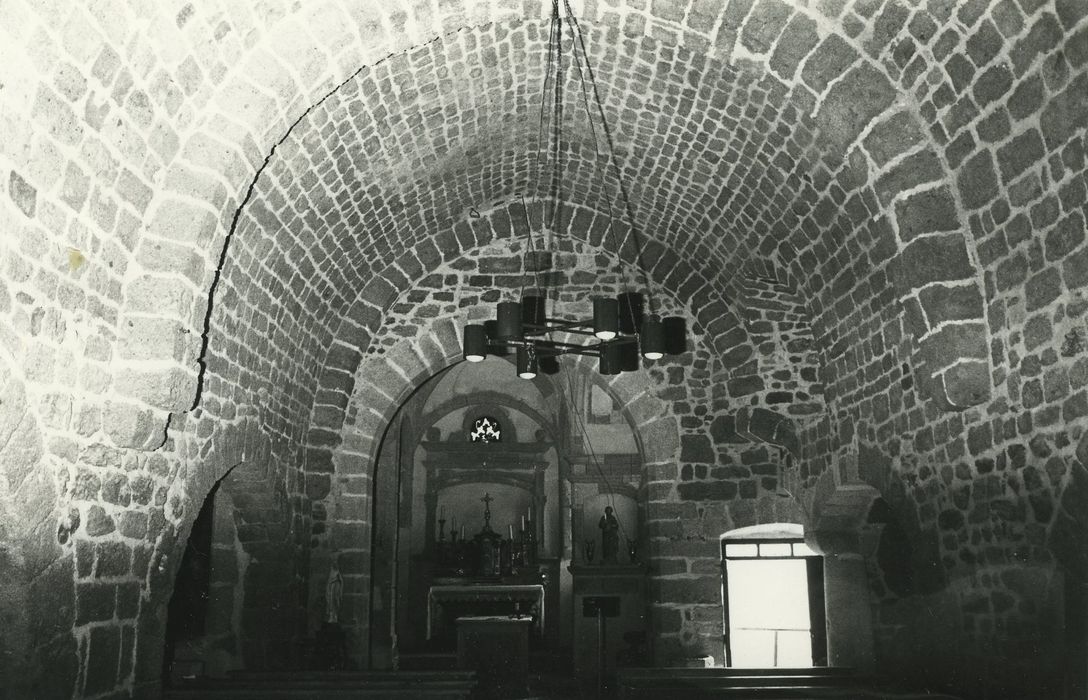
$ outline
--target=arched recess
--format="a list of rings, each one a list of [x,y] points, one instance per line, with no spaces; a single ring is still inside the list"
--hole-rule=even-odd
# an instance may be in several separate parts
[[[231,633],[236,639],[239,657],[234,660],[248,670],[274,669],[301,662],[294,640],[305,636],[305,601],[303,583],[305,579],[307,551],[298,535],[299,514],[293,511],[284,481],[275,479],[278,472],[270,442],[256,421],[248,420],[224,428],[212,437],[212,446],[203,459],[204,468],[186,480],[177,482],[169,496],[166,520],[154,543],[144,576],[136,634],[134,686],[137,694],[157,695],[164,680],[162,673],[167,612],[183,553],[199,511],[214,489],[229,497],[237,546],[244,555],[245,565],[242,570],[223,569],[221,584],[236,584],[240,594],[231,602],[215,601],[215,611],[232,615]]]
[[[732,52],[754,61],[779,82],[767,88],[788,95],[789,108],[811,117],[789,153],[780,153],[774,161],[781,166],[774,188],[783,205],[756,215],[762,225],[749,234],[750,245],[792,273],[811,297],[819,335],[824,336],[831,367],[840,377],[851,370],[840,358],[867,321],[897,299],[905,308],[919,353],[913,361],[929,395],[942,407],[957,409],[984,402],[990,395],[989,364],[982,301],[982,280],[967,227],[967,211],[984,204],[974,191],[974,177],[953,178],[954,167],[945,156],[943,127],[927,125],[911,92],[931,60],[927,44],[934,40],[938,23],[924,8],[914,13],[911,37],[898,46],[910,46],[910,67],[880,58],[890,48],[888,27],[865,28],[860,36],[844,35],[817,12],[766,0],[727,18]],[[740,185],[729,212],[739,216],[754,193]],[[856,300],[859,289],[875,300],[871,308],[859,308]],[[748,171],[763,166],[759,159],[748,160]],[[985,180],[984,166],[975,174]]]
[[[78,502],[56,503],[57,493],[53,474],[55,466],[45,455],[40,418],[30,402],[24,379],[7,347],[0,342],[0,568],[4,573],[0,587],[0,615],[6,631],[0,637],[0,678],[11,679],[12,697],[71,693],[70,685],[78,674],[76,642],[70,632],[76,618],[73,560],[56,555],[75,548],[76,536],[85,512]],[[35,650],[57,665],[50,674],[36,665]],[[6,324],[0,319],[0,334],[11,334]]]

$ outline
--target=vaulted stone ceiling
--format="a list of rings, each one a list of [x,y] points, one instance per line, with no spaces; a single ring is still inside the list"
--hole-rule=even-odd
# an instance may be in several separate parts
[[[913,268],[894,291],[887,264],[919,233],[944,230],[952,234],[914,246],[911,267],[923,266],[921,284],[951,281],[961,321],[982,316],[978,275],[970,263],[955,191],[946,186],[948,163],[919,117],[921,102],[907,90],[929,93],[922,44],[935,40],[937,25],[929,13],[918,14],[908,31],[906,14],[896,7],[848,29],[818,13],[770,2],[754,8],[731,6],[718,21],[694,8],[655,6],[649,18],[629,9],[589,11],[584,23],[623,173],[642,235],[675,292],[718,298],[736,312],[736,280],[750,256],[769,257],[807,291],[826,346],[861,341],[856,332],[896,296],[911,296]],[[372,275],[384,275],[402,292],[437,262],[433,241],[444,240],[437,257],[455,254],[449,233],[467,213],[506,205],[533,188],[532,153],[545,27],[535,6],[525,13],[462,26],[363,66],[309,107],[274,146],[233,222],[223,270],[225,285],[250,298],[288,286],[295,294],[268,324],[311,342],[313,348],[283,363],[316,379],[326,347]],[[592,239],[591,221],[602,227],[605,203],[619,190],[613,179],[591,168],[584,124],[580,126],[566,198],[589,212],[568,233]],[[976,364],[967,385],[985,384],[985,346],[935,338],[931,374],[967,357]],[[284,83],[273,80],[234,105],[243,121],[267,110]],[[931,322],[920,321],[919,337],[941,323],[944,302],[929,302]],[[580,113],[577,86],[569,72],[567,115]],[[686,33],[652,31],[652,27],[672,22],[688,27]],[[896,237],[895,198],[906,219]],[[255,354],[264,360],[278,352],[272,342]],[[927,192],[912,200],[899,193],[921,186]],[[247,336],[231,326],[224,342]],[[951,402],[974,403],[965,389]],[[924,259],[939,257],[950,262],[938,268]],[[871,310],[859,296],[879,300]],[[677,279],[677,259],[688,274]]]

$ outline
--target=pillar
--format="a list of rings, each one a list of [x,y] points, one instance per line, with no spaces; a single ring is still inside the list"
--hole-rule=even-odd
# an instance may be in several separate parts
[[[872,673],[875,667],[872,614],[866,568],[864,558],[857,554],[826,555],[824,562],[825,604],[828,645],[828,662],[830,666],[849,667],[860,673]]]

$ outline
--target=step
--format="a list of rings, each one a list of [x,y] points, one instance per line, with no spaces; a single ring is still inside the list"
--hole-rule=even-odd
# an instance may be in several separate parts
[[[276,700],[318,700],[322,698],[335,698],[339,699],[419,697],[456,700],[468,697],[478,684],[472,671],[417,671],[403,672],[381,671],[283,672],[235,672],[222,679],[202,679],[185,683],[164,693],[165,698],[175,700],[206,698],[210,700],[256,700],[261,697]]]

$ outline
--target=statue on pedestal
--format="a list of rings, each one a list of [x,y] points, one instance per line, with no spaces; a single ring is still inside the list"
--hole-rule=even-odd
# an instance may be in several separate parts
[[[346,667],[346,650],[345,633],[339,622],[339,616],[344,585],[344,580],[339,568],[339,556],[335,553],[330,560],[330,568],[325,591],[325,610],[322,623],[316,634],[313,667],[322,670],[339,670]]]
[[[341,605],[343,586],[343,578],[340,572],[338,558],[337,556],[333,556],[330,565],[330,571],[326,586],[326,609],[325,622],[334,624],[338,623],[339,610]]]
[[[618,537],[619,523],[613,512],[612,506],[606,506],[604,515],[601,518],[598,525],[602,533],[601,537],[602,541],[602,563],[616,563],[618,550]]]

